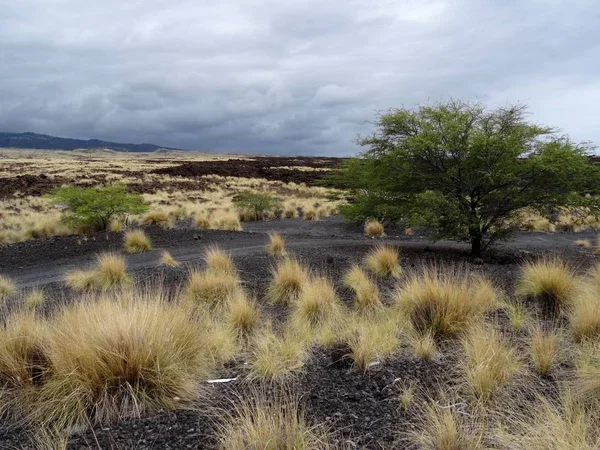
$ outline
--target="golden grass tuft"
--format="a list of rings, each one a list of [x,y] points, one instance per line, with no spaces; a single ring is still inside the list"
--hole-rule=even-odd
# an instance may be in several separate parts
[[[367,268],[374,274],[381,277],[399,277],[402,271],[399,262],[398,252],[396,249],[386,246],[377,246],[369,252],[365,260]]]
[[[0,275],[0,300],[1,300],[15,292],[15,285],[13,281],[7,277],[5,276]]]
[[[292,399],[289,395],[266,393],[255,391],[240,404],[236,406],[234,413],[225,417],[220,424],[219,441],[219,450],[326,450],[335,448],[330,442],[329,437],[322,427],[309,424],[299,407],[297,401]]]
[[[383,224],[377,220],[370,220],[365,223],[364,229],[364,235],[371,237],[381,237],[385,236]]]
[[[599,418],[597,411],[591,410],[575,400],[571,394],[567,391],[562,393],[559,401],[555,402],[542,398],[520,412],[520,408],[514,408],[508,419],[505,427],[496,433],[496,438],[501,447],[512,450],[522,449],[533,450],[590,450],[600,448],[600,436],[597,431]]]
[[[584,283],[578,290],[569,314],[570,326],[574,339],[579,342],[580,341],[600,336],[600,287],[592,283]]]
[[[320,217],[319,210],[313,206],[307,206],[302,208],[302,216],[304,220],[315,221],[320,219]]]
[[[366,313],[376,312],[382,308],[379,291],[375,284],[364,272],[358,265],[353,265],[344,277],[343,282],[345,286],[353,290],[355,295],[355,306],[357,310]]]
[[[128,292],[95,300],[89,299],[64,308],[53,321],[45,348],[52,370],[51,376],[40,388],[40,405],[37,409],[38,419],[44,423],[50,423],[61,429],[74,424],[93,423],[106,423],[125,416],[137,417],[144,412],[162,409],[171,409],[192,403],[198,398],[201,380],[211,374],[215,368],[205,346],[205,332],[193,318],[189,309],[181,304],[166,301],[160,289],[146,292]]]
[[[409,319],[416,331],[421,334],[431,333],[435,338],[444,337],[451,337],[460,333],[467,331],[470,326],[481,321],[484,314],[492,308],[497,302],[497,296],[494,288],[488,280],[471,274],[461,269],[453,268],[440,272],[434,267],[424,269],[422,273],[413,275],[395,294],[395,304],[402,315]]]
[[[557,333],[553,330],[545,331],[539,326],[534,329],[531,337],[530,348],[532,361],[536,370],[541,376],[548,376],[552,368],[555,364],[558,356],[559,345]]]
[[[164,250],[161,255],[160,261],[160,265],[166,267],[170,267],[172,268],[180,266],[180,263],[175,259],[173,257],[168,251]]]
[[[169,214],[165,211],[161,209],[157,209],[149,212],[140,219],[140,225],[157,225],[165,227],[168,226],[170,218],[169,219]]]
[[[424,334],[412,333],[409,334],[409,344],[415,357],[419,359],[427,361],[432,359],[436,352],[437,348],[434,336],[429,332]]]
[[[575,284],[575,276],[573,271],[565,262],[555,257],[553,258],[545,258],[538,261],[525,263],[521,268],[521,273],[517,285],[516,292],[519,297],[526,298],[539,302],[544,313],[550,315],[555,315],[561,313],[565,313],[572,306]]]
[[[278,233],[269,233],[268,238],[269,236],[269,242],[266,247],[266,250],[269,255],[279,257],[286,255],[285,247],[285,243],[283,237]]]
[[[587,248],[591,247],[591,242],[588,240],[576,240],[575,243],[576,246],[583,248]]]
[[[248,364],[250,370],[249,379],[281,380],[290,376],[293,372],[302,368],[306,354],[306,346],[304,340],[294,335],[285,332],[282,337],[274,333],[269,323],[254,340],[250,357]]]
[[[472,328],[465,336],[462,343],[465,354],[464,370],[466,379],[471,390],[478,400],[485,401],[494,393],[508,384],[508,383],[520,369],[520,363],[516,350],[508,345],[497,330],[493,328],[480,325]]]
[[[382,317],[366,318],[363,316],[354,317],[354,323],[350,324],[351,330],[348,334],[347,340],[347,344],[350,350],[348,357],[353,361],[354,367],[361,371],[366,371],[371,367],[394,353],[397,349],[399,345],[399,331],[394,320],[389,317]]]
[[[215,214],[211,221],[210,228],[222,230],[235,231],[241,231],[242,227],[239,218],[237,214],[233,212],[223,212]]]
[[[237,277],[209,270],[204,271],[190,271],[185,289],[185,295],[191,302],[203,305],[215,310],[224,310],[228,307],[228,303],[241,288]]]
[[[444,407],[438,404],[432,404],[427,406],[425,415],[418,429],[409,433],[410,440],[419,446],[418,448],[437,450],[473,450],[482,449],[482,432],[477,430],[472,430],[472,425],[467,423],[451,405]]]
[[[146,235],[143,230],[139,229],[135,229],[127,232],[124,237],[124,248],[126,252],[132,254],[141,253],[146,251],[151,250],[152,247],[149,239]]]
[[[260,313],[258,308],[254,301],[249,299],[241,289],[230,301],[226,315],[226,322],[232,333],[242,339],[246,339],[255,333],[260,323]]]
[[[523,306],[520,302],[514,303],[510,303],[506,302],[508,303],[504,303],[504,308],[506,312],[508,318],[514,330],[518,332],[522,329],[527,319],[525,314],[523,310]]]
[[[104,290],[117,287],[122,287],[130,283],[131,279],[126,271],[126,263],[124,258],[120,255],[113,253],[105,253],[97,256],[97,263],[95,267],[89,270],[78,270],[70,272],[66,274],[66,282],[72,289],[84,291],[98,289]]]
[[[205,229],[209,229],[211,225],[210,219],[207,216],[198,214],[194,218],[194,224],[196,228]]]
[[[315,276],[310,278],[304,282],[297,300],[293,305],[293,311],[291,316],[291,320],[294,325],[299,327],[306,326],[311,329],[315,329],[327,323],[340,317],[342,313],[342,306],[338,298],[333,285],[327,278]]]
[[[34,310],[38,308],[44,304],[45,298],[43,290],[39,289],[32,289],[25,295],[24,300],[24,306],[26,310]]]
[[[207,270],[220,275],[237,277],[237,270],[230,255],[226,253],[222,250],[215,246],[207,249],[204,256],[204,260],[207,266]]]
[[[288,257],[278,262],[276,267],[272,271],[272,279],[268,287],[267,297],[274,303],[279,303],[286,304],[297,299],[303,286],[309,276],[306,271],[296,259]]]

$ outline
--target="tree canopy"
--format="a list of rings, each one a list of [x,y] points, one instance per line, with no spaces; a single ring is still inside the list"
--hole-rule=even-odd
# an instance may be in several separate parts
[[[453,100],[414,109],[395,109],[379,115],[374,133],[357,141],[367,149],[357,158],[347,161],[333,177],[338,186],[350,189],[350,203],[341,210],[348,220],[355,221],[370,218],[399,220],[411,225],[423,225],[432,229],[435,237],[471,242],[473,255],[478,255],[493,242],[509,235],[514,230],[519,210],[528,207],[545,214],[559,206],[591,205],[590,197],[598,193],[600,177],[598,168],[589,162],[587,146],[574,144],[568,138],[557,135],[554,129],[527,122],[526,107],[519,105],[487,110],[483,105]]]

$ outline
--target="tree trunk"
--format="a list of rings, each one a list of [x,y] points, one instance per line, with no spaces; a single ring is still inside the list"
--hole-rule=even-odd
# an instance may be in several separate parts
[[[482,247],[482,236],[480,235],[473,235],[475,236],[471,236],[471,255],[478,258],[481,257]]]

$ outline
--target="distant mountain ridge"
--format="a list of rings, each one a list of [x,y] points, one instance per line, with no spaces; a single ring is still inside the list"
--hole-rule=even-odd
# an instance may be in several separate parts
[[[118,143],[94,139],[85,140],[69,138],[64,138],[30,132],[18,133],[0,132],[0,148],[36,149],[59,150],[92,149],[107,149],[124,152],[151,152],[162,149],[171,150],[178,150],[172,148],[164,147],[146,143],[140,144],[122,143]]]

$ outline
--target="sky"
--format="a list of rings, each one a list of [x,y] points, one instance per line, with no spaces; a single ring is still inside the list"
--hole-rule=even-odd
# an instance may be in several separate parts
[[[303,155],[351,155],[359,151],[355,138],[372,132],[376,113],[394,107],[415,107],[452,98],[479,101],[491,108],[516,103],[528,104],[531,121],[556,127],[575,140],[600,144],[600,4],[595,0],[223,0],[0,0],[0,131],[45,133],[64,137],[89,138],[138,143],[147,142],[184,149]]]

